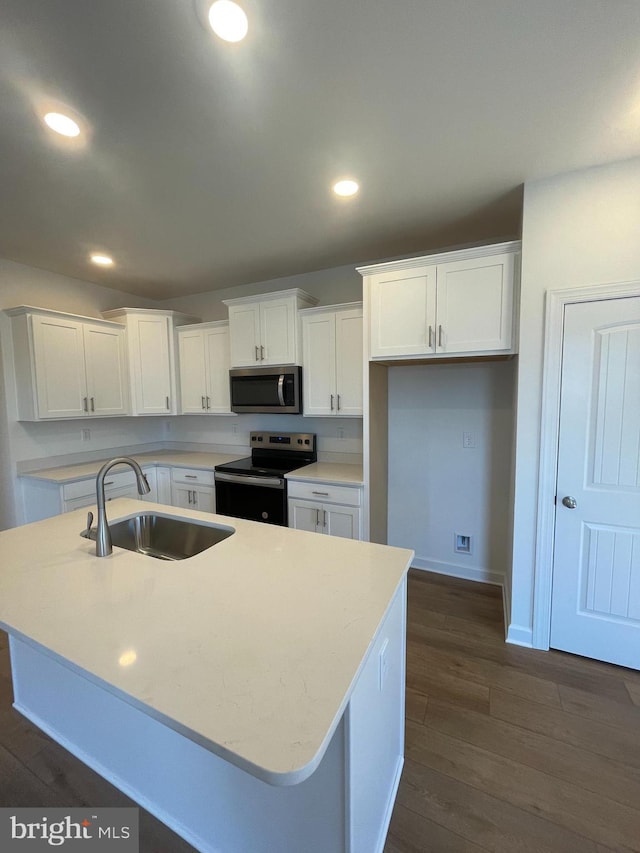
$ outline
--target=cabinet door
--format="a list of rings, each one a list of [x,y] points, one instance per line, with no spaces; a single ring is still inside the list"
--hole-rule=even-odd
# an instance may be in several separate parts
[[[336,415],[341,416],[363,416],[363,317],[361,308],[336,312],[335,321],[336,363]]]
[[[371,275],[370,298],[371,302],[370,357],[384,357],[427,354],[434,352],[436,300],[436,265]]]
[[[37,409],[39,418],[66,418],[87,416],[88,406],[84,353],[83,323],[58,317],[32,316],[32,326],[34,353]]]
[[[173,403],[172,398],[170,342],[171,328],[169,318],[160,316],[133,318],[129,326],[129,356],[131,360],[134,383],[134,410],[136,415],[167,414],[171,412]]]
[[[129,414],[129,400],[125,340],[125,331],[100,325],[84,324],[84,345],[89,415],[97,416],[124,415]]]
[[[229,315],[231,366],[238,367],[255,366],[260,363],[260,309],[259,302],[239,305],[229,306]]]
[[[323,512],[324,530],[329,535],[358,540],[360,539],[360,512],[359,508],[346,506],[334,505],[323,505]]]
[[[192,509],[195,508],[194,501],[194,490],[188,486],[172,483],[171,487],[172,499],[172,506]]]
[[[262,364],[268,365],[283,364],[295,364],[297,359],[296,345],[297,321],[297,311],[295,301],[289,297],[281,299],[267,300],[260,305],[260,320]]]
[[[206,393],[205,346],[203,330],[186,331],[178,330],[181,409],[182,413],[202,414],[206,412]]]
[[[437,271],[437,352],[448,353],[478,352],[510,349],[512,341],[513,290],[514,284],[514,254],[504,254],[473,260],[439,265]]]
[[[156,470],[157,496],[157,502],[166,505],[171,505],[172,501],[171,486],[171,468],[158,467]]]
[[[230,413],[230,394],[229,373],[230,361],[229,338],[229,328],[225,326],[218,328],[210,329],[204,332],[204,351],[206,367],[207,381],[206,401],[207,411],[215,414]]]
[[[305,415],[332,416],[336,414],[337,396],[335,384],[336,366],[335,313],[304,315],[302,321],[303,353],[303,411]]]
[[[192,508],[202,511],[215,513],[215,492],[214,488],[197,488],[193,490],[194,502]]]
[[[293,499],[288,499],[288,526],[295,529],[304,530],[311,532],[318,532],[323,529],[317,525],[318,520],[322,511],[321,505],[312,503],[308,501]]]

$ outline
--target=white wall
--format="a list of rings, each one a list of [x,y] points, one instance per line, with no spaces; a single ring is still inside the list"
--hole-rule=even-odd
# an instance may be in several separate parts
[[[473,579],[500,583],[509,563],[508,517],[511,461],[512,412],[515,365],[514,360],[502,362],[405,366],[389,368],[389,487],[388,544],[415,549],[414,565]],[[472,555],[454,553],[454,533],[472,536]],[[476,447],[463,448],[463,432],[472,432]]]
[[[547,290],[567,288],[640,279],[640,157],[630,160],[562,175],[526,185],[524,192],[519,370],[517,399],[514,531],[510,638],[525,643],[531,641],[535,568],[535,548],[543,354],[544,297]]]
[[[228,318],[228,309],[220,300],[295,288],[299,288],[318,298],[320,305],[329,305],[362,300],[362,279],[355,269],[355,265],[350,265],[260,282],[183,297],[165,300],[161,303],[162,307],[180,311],[198,316],[204,321],[224,319]]]

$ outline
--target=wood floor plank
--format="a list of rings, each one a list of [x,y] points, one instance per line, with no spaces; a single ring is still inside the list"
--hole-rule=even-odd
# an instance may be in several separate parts
[[[534,814],[544,814],[550,820],[572,831],[609,846],[627,845],[632,851],[640,851],[640,812],[593,794],[577,786],[516,762],[416,723],[407,722],[406,755],[419,763],[478,788],[509,803]]]
[[[489,713],[489,688],[485,685],[478,684],[450,674],[430,669],[419,662],[413,662],[410,658],[407,663],[406,678],[408,687],[415,691],[428,697],[434,697],[485,713]]]
[[[407,759],[397,802],[494,853],[595,853],[596,849],[593,842],[552,822],[503,801],[471,786]]]
[[[636,809],[640,809],[640,769],[627,766],[555,739],[494,717],[455,707],[436,701],[431,701],[427,710],[424,725],[489,751],[571,783],[575,783],[592,793]]]
[[[413,663],[420,661],[430,668],[490,687],[497,687],[525,698],[559,707],[561,703],[558,688],[555,682],[533,676],[521,670],[500,664],[482,657],[474,657],[468,654],[455,653],[408,640],[408,652]]]
[[[406,718],[418,722],[423,722],[428,702],[428,697],[418,692],[410,687],[407,687],[405,701],[405,714]]]
[[[30,771],[4,747],[0,745],[0,807],[31,807],[35,806],[50,807],[62,806],[67,805],[59,792],[49,787]]]
[[[497,690],[492,690],[490,700],[490,714],[497,718],[545,735],[574,746],[584,751],[604,756],[620,763],[640,769],[640,739],[635,729],[629,731],[563,711],[523,700],[514,695]]]
[[[415,812],[405,808],[400,804],[395,808],[391,823],[389,840],[384,849],[385,853],[485,853],[486,849],[439,824],[434,822]]]
[[[560,685],[559,690],[563,708],[568,712],[613,726],[635,731],[637,737],[640,737],[640,708],[629,701],[629,705],[613,701],[606,697],[598,696],[591,693],[577,688]]]

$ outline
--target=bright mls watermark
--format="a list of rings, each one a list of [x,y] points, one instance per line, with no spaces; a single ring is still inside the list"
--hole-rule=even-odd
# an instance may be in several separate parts
[[[68,851],[97,851],[119,853],[139,853],[138,808],[73,808],[69,809],[55,808],[0,808],[0,851],[23,851],[27,853],[57,849]]]

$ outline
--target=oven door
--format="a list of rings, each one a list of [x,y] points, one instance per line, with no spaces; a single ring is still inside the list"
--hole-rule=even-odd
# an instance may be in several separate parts
[[[216,512],[220,514],[278,525],[287,526],[287,504],[286,481],[280,478],[258,477],[215,472]]]

